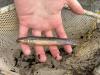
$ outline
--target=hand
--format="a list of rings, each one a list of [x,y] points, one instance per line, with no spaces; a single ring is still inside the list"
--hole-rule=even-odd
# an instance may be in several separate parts
[[[69,6],[72,10],[73,11],[78,14],[83,14],[84,12],[83,8],[80,5],[76,0],[28,0],[30,1],[26,0],[15,0],[15,4],[17,12],[19,19],[20,24],[19,29],[19,37],[25,37],[29,34],[28,33],[29,28],[32,28],[32,35],[35,36],[41,36],[42,34],[42,33],[47,37],[53,37],[53,31],[55,31],[57,35],[57,37],[62,38],[67,38],[67,36],[64,30],[62,23],[61,14],[61,10],[63,7],[65,3]],[[34,45],[36,46],[34,46],[36,54],[38,57],[40,62],[45,62],[47,58],[46,57],[46,53],[45,55],[44,48],[41,46]],[[62,56],[60,56],[60,53],[57,47],[58,46],[49,46],[50,51],[52,55],[55,59],[59,61],[60,60],[62,59]],[[28,45],[22,44],[21,45],[22,50],[25,55],[29,55],[31,52],[31,51]],[[65,45],[64,48],[67,53],[71,53],[72,51],[72,49],[70,45]]]

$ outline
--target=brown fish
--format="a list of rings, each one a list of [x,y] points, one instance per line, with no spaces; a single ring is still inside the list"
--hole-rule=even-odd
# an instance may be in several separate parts
[[[50,37],[45,37],[31,36],[27,36],[29,37],[25,37],[19,38],[18,37],[17,42],[20,43],[31,45],[77,45],[77,42],[75,40],[62,38]]]

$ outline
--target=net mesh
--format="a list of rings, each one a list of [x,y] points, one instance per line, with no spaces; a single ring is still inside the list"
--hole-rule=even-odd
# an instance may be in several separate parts
[[[16,47],[15,42],[15,40],[17,36],[18,26],[18,22],[16,17],[15,10],[11,10],[11,11],[1,14],[0,15],[0,36],[1,34],[0,38],[1,40],[0,41],[0,45],[1,43],[0,47],[7,48],[11,47],[10,46],[11,44],[13,48],[15,44]]]
[[[62,12],[62,17],[63,23],[65,30],[69,37],[74,38],[79,38],[80,36],[85,34],[86,32],[94,30],[96,27],[96,19],[83,15],[84,16],[77,15],[73,13],[72,12],[65,9],[63,9]],[[16,14],[16,10],[14,9],[10,10],[4,9],[7,10],[7,11],[6,11],[2,13],[0,13],[0,36],[1,34],[0,39],[0,48],[11,48],[9,47],[15,48],[16,46],[16,40],[18,33],[18,22]],[[9,8],[13,8],[15,7],[10,5],[8,8],[11,9]]]
[[[16,40],[18,33],[18,21],[16,16],[15,9],[13,9],[13,5],[11,6],[10,4],[9,6],[2,8],[0,8],[0,62],[3,62],[1,63],[0,64],[0,68],[9,69],[10,70],[14,67],[15,63],[14,65],[14,59],[13,54],[14,54],[16,49],[19,48],[17,42],[16,44]]]
[[[0,12],[0,58],[4,60],[1,62],[3,62],[10,66],[11,64],[11,66],[14,65],[14,61],[13,54],[15,51],[15,50],[19,48],[18,43],[17,45],[16,40],[18,36],[18,22],[16,14],[16,10],[15,9],[9,10],[8,11],[8,7],[10,9],[15,7],[10,5],[7,7],[2,9],[1,7]],[[80,36],[85,34],[86,32],[94,30],[96,27],[96,19],[86,16],[82,15],[84,16],[77,15],[72,13],[72,12],[65,9],[63,9],[62,12],[62,17],[63,23],[65,30],[69,37],[74,38],[80,38]]]
[[[77,15],[73,13],[72,12],[65,9],[62,11],[62,18],[65,30],[69,37],[74,38],[80,38],[80,36],[84,36],[87,32],[89,32],[93,31],[96,27],[96,19],[88,16],[82,15]]]

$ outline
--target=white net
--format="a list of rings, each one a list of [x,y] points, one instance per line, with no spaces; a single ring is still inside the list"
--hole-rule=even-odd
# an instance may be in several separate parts
[[[10,70],[14,65],[14,61],[13,54],[14,54],[16,49],[19,49],[19,47],[17,43],[16,44],[16,40],[18,36],[18,20],[16,15],[16,11],[14,7],[14,5],[10,5],[2,8],[0,8],[0,59],[2,59],[3,61],[0,60],[0,62],[4,63],[5,64],[9,67],[10,67]],[[72,12],[65,9],[63,9],[62,14],[62,18],[65,30],[69,37],[74,38],[79,38],[85,34],[89,31],[91,32],[92,31],[96,28],[96,19],[86,16],[82,15],[84,16],[80,16],[72,13]],[[2,65],[1,63],[0,65]]]

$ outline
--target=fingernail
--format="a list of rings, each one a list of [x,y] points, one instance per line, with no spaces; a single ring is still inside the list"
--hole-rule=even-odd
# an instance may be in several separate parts
[[[72,52],[72,47],[69,45],[67,45],[63,48],[65,48],[65,51],[69,54],[73,53]]]
[[[42,55],[39,54],[38,57],[40,62],[46,62],[46,56]]]
[[[70,56],[72,53],[72,49],[68,50],[67,51],[67,52]]]
[[[60,61],[62,58],[63,57],[58,54],[55,58],[56,60]]]
[[[28,50],[23,52],[25,56],[26,55],[27,56],[31,54],[31,52],[32,51]]]

